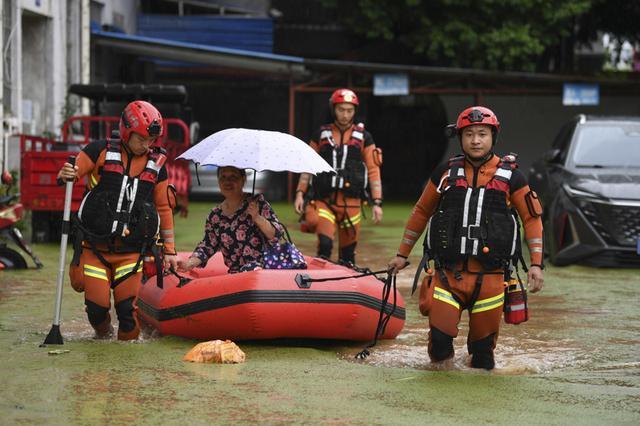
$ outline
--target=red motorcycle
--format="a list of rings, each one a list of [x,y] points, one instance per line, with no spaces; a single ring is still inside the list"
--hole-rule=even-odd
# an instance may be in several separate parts
[[[19,194],[9,194],[9,190],[13,183],[13,179],[10,173],[5,170],[1,176],[1,182],[6,187],[5,195],[0,197],[0,270],[5,269],[23,269],[27,268],[27,263],[24,256],[18,251],[6,245],[8,240],[12,241],[24,252],[30,256],[38,269],[43,267],[42,263],[26,243],[19,229],[15,226],[22,218],[24,209],[22,204],[18,202]]]

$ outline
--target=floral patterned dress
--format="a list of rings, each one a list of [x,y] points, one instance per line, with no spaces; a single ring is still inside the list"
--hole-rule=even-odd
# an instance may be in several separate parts
[[[247,212],[249,198],[246,198],[240,208],[231,216],[224,215],[221,207],[215,207],[211,212],[206,220],[204,236],[191,255],[201,260],[200,267],[204,267],[208,261],[216,252],[221,251],[223,255],[225,265],[229,268],[228,273],[235,273],[254,269],[261,265],[262,256],[267,244],[272,245],[277,243],[284,233],[283,228],[269,203],[264,198],[262,194],[253,197],[258,205],[258,212],[273,225],[276,231],[274,238],[267,240],[264,235]]]

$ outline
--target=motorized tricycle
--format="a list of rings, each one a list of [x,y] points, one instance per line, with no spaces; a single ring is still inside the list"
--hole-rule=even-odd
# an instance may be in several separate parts
[[[37,268],[43,268],[42,263],[27,244],[24,239],[21,232],[16,226],[23,216],[24,209],[22,204],[18,202],[19,194],[11,193],[10,189],[13,183],[13,176],[6,170],[1,173],[1,183],[5,188],[4,195],[0,195],[0,270],[5,269],[24,269],[28,267],[25,257],[17,250],[7,244],[11,240],[17,247],[30,256]]]

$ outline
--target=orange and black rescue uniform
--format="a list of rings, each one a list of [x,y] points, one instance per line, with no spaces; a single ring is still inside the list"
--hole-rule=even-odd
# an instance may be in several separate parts
[[[140,330],[136,312],[137,295],[142,276],[142,256],[149,253],[160,237],[163,241],[165,254],[175,254],[173,222],[173,216],[169,201],[168,181],[164,154],[156,148],[141,156],[134,156],[121,141],[94,141],[87,145],[77,157],[76,162],[78,179],[88,176],[88,186],[74,228],[76,239],[74,259],[70,269],[71,284],[76,291],[85,292],[85,303],[89,321],[99,336],[107,337],[112,329],[109,312],[110,308],[111,290],[113,290],[114,304],[119,323],[118,340],[137,339]]]
[[[542,209],[535,193],[531,191],[524,176],[517,168],[514,156],[499,157],[494,155],[477,168],[462,156],[455,157],[436,168],[408,220],[398,252],[400,256],[407,257],[422,233],[427,229],[425,240],[426,257],[433,262],[435,270],[423,280],[420,292],[420,311],[429,316],[430,328],[428,350],[432,361],[441,361],[453,357],[452,339],[457,336],[461,313],[466,308],[469,312],[469,332],[467,343],[474,367],[490,369],[494,367],[493,351],[496,345],[503,308],[505,284],[519,256],[520,224],[517,217],[522,221],[532,265],[543,266],[543,231],[541,217]]]
[[[382,202],[382,189],[380,167],[382,163],[381,149],[376,148],[372,135],[364,129],[364,123],[354,124],[344,131],[334,124],[324,125],[310,142],[310,146],[317,152],[336,170],[338,174],[328,173],[320,173],[309,181],[301,178],[297,187],[297,192],[302,192],[309,201],[305,209],[305,223],[309,232],[315,232],[318,236],[318,255],[327,258],[331,257],[335,232],[337,227],[339,244],[339,261],[355,264],[355,249],[357,244],[362,216],[361,202],[370,198],[380,206]]]

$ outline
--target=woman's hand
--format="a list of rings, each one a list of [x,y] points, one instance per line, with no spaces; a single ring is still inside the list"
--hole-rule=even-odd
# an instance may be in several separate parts
[[[248,203],[248,206],[246,212],[252,218],[254,222],[258,223],[258,216],[260,216],[259,211],[258,203],[254,200],[253,200]]]
[[[201,264],[201,260],[199,258],[195,257],[191,257],[187,260],[179,260],[177,261],[178,271],[181,272],[188,272],[192,270],[193,268],[198,266]]]

